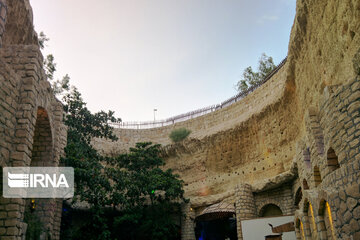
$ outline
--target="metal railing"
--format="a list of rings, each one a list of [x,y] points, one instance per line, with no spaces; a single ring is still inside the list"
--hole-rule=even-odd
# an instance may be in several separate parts
[[[219,104],[213,105],[200,109],[189,112],[182,114],[163,120],[152,121],[134,122],[128,122],[110,123],[110,125],[117,128],[134,129],[147,129],[161,127],[171,125],[180,122],[195,118],[223,108],[229,106],[238,101],[242,99],[266,82],[275,74],[280,70],[282,66],[286,63],[287,57],[279,63],[277,67],[266,76],[262,81],[257,84],[252,86],[245,91],[240,92],[236,95],[224,101]]]

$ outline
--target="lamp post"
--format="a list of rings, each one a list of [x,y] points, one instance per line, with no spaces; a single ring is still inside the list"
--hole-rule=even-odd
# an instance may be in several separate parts
[[[154,123],[156,119],[155,116],[155,112],[158,110],[156,109],[152,110],[154,111]]]

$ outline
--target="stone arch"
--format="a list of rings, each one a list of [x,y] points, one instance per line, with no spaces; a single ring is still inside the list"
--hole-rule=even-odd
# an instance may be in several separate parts
[[[322,230],[320,234],[321,234],[324,239],[336,239],[335,232],[333,217],[331,216],[333,216],[331,208],[329,204],[325,199],[321,199],[320,201],[318,214],[319,216],[319,223],[320,227]]]
[[[308,183],[306,179],[303,179],[303,188],[304,190],[308,190],[309,188],[309,187]]]
[[[313,143],[315,148],[316,148],[317,152],[320,156],[324,156],[324,136],[322,126],[321,128],[320,123],[318,115],[316,108],[312,107],[313,108],[309,108],[307,114],[306,119],[307,125],[306,123],[307,129],[308,134],[309,132],[310,139]]]
[[[36,113],[36,120],[34,129],[30,163],[30,167],[53,167],[58,165],[54,162],[53,143],[52,130],[48,113],[43,107],[38,107]],[[35,236],[44,239],[51,238],[52,234],[56,209],[58,208],[56,199],[32,198],[27,198],[25,205],[24,222],[27,224],[38,224],[41,228],[40,236]]]
[[[310,149],[308,146],[303,152],[304,161],[304,165],[306,169],[311,169],[311,160]]]
[[[298,216],[295,221],[295,230],[297,239],[305,239],[305,232],[304,227],[302,222],[299,218]]]
[[[48,112],[44,108],[40,107],[37,110],[37,114],[36,121],[33,138],[32,150],[30,166],[35,166],[39,167],[40,166],[47,167],[54,166],[53,155],[53,141],[52,132]]]
[[[339,168],[340,168],[339,161],[338,163],[338,158],[333,148],[331,147],[330,147],[327,152],[327,165],[328,167],[330,172],[334,171]]]
[[[322,181],[322,180],[319,168],[318,166],[314,166],[313,174],[313,178],[315,187],[317,187]]]
[[[312,237],[315,237],[317,234],[317,229],[315,217],[314,213],[313,206],[310,201],[306,198],[304,201],[303,210],[304,216],[306,220],[306,226],[303,227],[307,229],[308,229],[309,233]]]
[[[303,204],[303,211],[305,214],[308,210],[309,204],[309,200],[306,198],[305,197]]]
[[[300,187],[299,187],[296,192],[295,194],[294,201],[294,207],[295,205],[296,209],[299,209],[299,205],[301,201],[303,196],[302,192],[302,188]]]
[[[262,217],[281,216],[283,215],[283,212],[280,207],[275,204],[271,203],[264,205],[260,210],[259,212],[259,216]]]

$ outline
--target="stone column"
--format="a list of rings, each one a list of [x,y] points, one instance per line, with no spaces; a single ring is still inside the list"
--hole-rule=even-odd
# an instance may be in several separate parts
[[[193,209],[191,207],[190,203],[188,203],[182,205],[182,212],[183,216],[181,218],[181,240],[195,240],[195,222],[194,224],[195,217],[195,213]]]
[[[241,223],[242,220],[255,218],[257,217],[255,203],[254,197],[252,191],[251,185],[247,184],[239,184],[236,188],[235,193],[236,203],[235,208],[236,206],[236,211],[237,231],[238,239],[241,240],[243,239]]]
[[[7,9],[6,0],[0,0],[0,49],[2,46],[3,34],[5,30],[6,18],[7,13]]]

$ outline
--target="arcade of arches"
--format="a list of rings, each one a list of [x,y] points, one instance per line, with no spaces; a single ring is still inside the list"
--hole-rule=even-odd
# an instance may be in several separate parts
[[[105,154],[124,151],[135,144],[139,139],[164,145],[165,168],[172,168],[184,181],[185,197],[191,200],[182,207],[183,213],[181,221],[182,240],[194,240],[198,235],[195,230],[198,217],[209,206],[226,203],[233,208],[232,213],[223,223],[234,228],[238,239],[244,239],[241,221],[274,215],[293,216],[296,239],[360,239],[360,70],[360,0],[354,0],[297,0],[297,10],[289,41],[287,60],[265,83],[244,98],[225,107],[202,116],[168,126],[150,129],[115,129],[120,141],[110,143],[102,139],[94,139],[94,146]],[[54,96],[43,69],[43,59],[33,25],[33,15],[29,0],[0,0],[0,166],[58,166],[66,143],[66,128],[62,121],[63,115],[62,105]],[[8,199],[0,196],[0,239],[25,239],[29,222],[24,215],[40,219],[44,227],[40,237],[44,239],[59,239],[62,199]],[[173,145],[168,137],[173,129],[182,127],[192,130],[189,139]],[[234,239],[232,231],[229,236]]]

